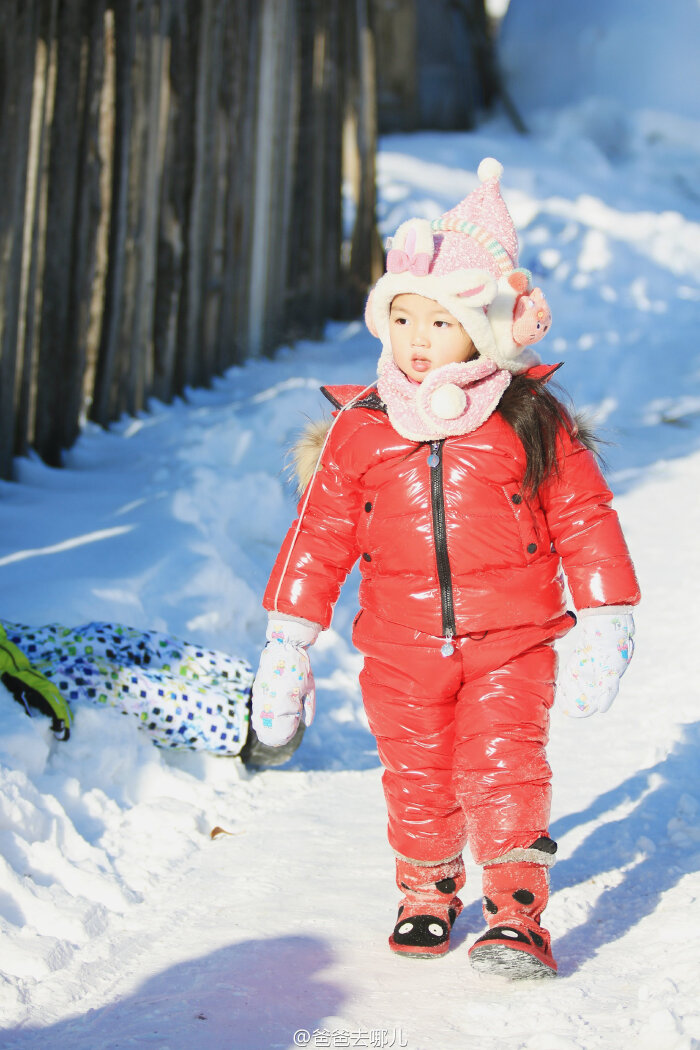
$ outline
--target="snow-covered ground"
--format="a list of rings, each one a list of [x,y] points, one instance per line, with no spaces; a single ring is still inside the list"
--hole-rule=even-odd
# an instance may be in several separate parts
[[[638,613],[637,652],[611,713],[581,722],[553,713],[551,757],[556,782],[552,834],[561,844],[547,917],[562,975],[557,982],[509,984],[472,973],[465,949],[481,928],[478,872],[472,867],[451,954],[428,963],[393,957],[386,946],[397,906],[377,757],[365,722],[356,679],[360,661],[348,641],[357,581],[348,582],[333,624],[313,651],[320,699],[317,720],[290,766],[250,775],[237,760],[157,751],[131,720],[109,710],[79,709],[69,743],[54,742],[43,722],[29,719],[2,689],[0,697],[0,1005],[2,1050],[153,1047],[159,1050],[271,1050],[309,1037],[309,1045],[510,1050],[689,1050],[700,1047],[700,951],[692,911],[700,891],[700,732],[696,659],[700,572],[700,368],[697,334],[700,289],[699,127],[642,113],[616,124],[610,110],[583,106],[560,113],[525,139],[497,121],[470,135],[425,134],[384,140],[379,162],[382,230],[387,234],[412,213],[434,217],[475,186],[478,160],[493,154],[505,164],[504,192],[521,231],[521,260],[545,287],[554,315],[553,333],[541,347],[545,360],[564,360],[561,383],[599,422],[617,504],[638,568],[644,599]],[[19,463],[19,483],[0,485],[2,617],[32,624],[108,619],[167,631],[256,661],[266,622],[258,600],[295,502],[283,469],[285,450],[306,419],[324,413],[321,383],[370,382],[379,348],[359,322],[328,328],[327,338],[232,371],[205,390],[104,431],[88,426],[60,472],[32,460]],[[231,833],[211,840],[216,824]]]
[[[621,109],[653,108],[681,114],[694,119],[700,118],[700,64],[697,59],[700,36],[700,8],[695,0],[615,0],[588,0],[582,4],[569,0],[511,0],[501,25],[500,48],[501,65],[507,77],[510,93],[522,110],[561,107],[593,97],[610,99]],[[503,13],[503,0],[497,5],[490,1],[496,15]]]

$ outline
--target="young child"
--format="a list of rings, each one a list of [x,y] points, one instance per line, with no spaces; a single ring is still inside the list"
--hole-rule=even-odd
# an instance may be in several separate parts
[[[572,628],[577,617],[566,610],[562,566],[578,616],[577,644],[564,672],[559,692],[571,713],[585,715],[610,706],[632,653],[633,622],[630,608],[640,600],[637,581],[607,486],[573,418],[545,386],[556,367],[540,365],[530,346],[544,335],[552,320],[546,301],[517,263],[517,235],[500,193],[501,164],[488,157],[479,167],[480,187],[438,221],[411,220],[401,225],[388,250],[387,271],[374,288],[367,303],[366,322],[382,344],[377,383],[370,388],[343,387],[324,391],[338,410],[329,431],[307,434],[300,457],[313,448],[311,477],[274,567],[262,602],[271,615],[253,695],[253,725],[265,744],[281,744],[313,717],[314,691],[307,649],[329,624],[342,582],[359,557],[362,576],[353,640],[364,656],[361,684],[366,712],[383,766],[389,842],[396,855],[396,882],[402,897],[390,947],[396,953],[424,957],[446,953],[465,878],[462,852],[467,844],[483,872],[483,909],[488,929],[469,949],[474,968],[514,978],[555,974],[549,934],[539,921],[548,899],[548,874],[557,846],[548,834],[551,774],[545,751],[557,666],[553,643]]]

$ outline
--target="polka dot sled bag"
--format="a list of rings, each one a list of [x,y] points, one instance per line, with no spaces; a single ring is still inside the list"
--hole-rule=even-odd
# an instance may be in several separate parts
[[[9,641],[20,649],[35,670],[51,682],[73,709],[82,704],[111,707],[136,717],[158,746],[172,749],[216,752],[223,755],[238,755],[248,736],[250,720],[250,698],[254,674],[247,661],[154,631],[142,631],[114,623],[92,622],[72,629],[55,623],[35,628],[0,620]]]

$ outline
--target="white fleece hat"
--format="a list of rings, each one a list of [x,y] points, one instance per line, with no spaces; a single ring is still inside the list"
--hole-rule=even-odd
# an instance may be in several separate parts
[[[459,204],[432,223],[424,219],[410,219],[402,224],[387,245],[387,271],[374,286],[367,301],[365,319],[370,331],[382,341],[379,373],[385,361],[392,359],[389,324],[390,303],[398,294],[415,293],[438,302],[461,323],[480,354],[513,373],[524,371],[540,359],[528,347],[541,339],[551,325],[551,313],[541,290],[531,288],[531,273],[518,267],[518,239],[513,223],[500,191],[501,164],[493,158],[484,158],[478,168],[479,186]]]

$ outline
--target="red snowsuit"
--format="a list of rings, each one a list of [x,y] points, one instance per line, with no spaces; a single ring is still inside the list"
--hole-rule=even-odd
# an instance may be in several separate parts
[[[340,414],[332,428],[301,523],[291,527],[278,556],[264,596],[264,607],[328,626],[341,585],[359,557],[362,575],[353,640],[365,657],[361,681],[365,706],[385,770],[383,781],[389,816],[389,841],[397,854],[426,864],[457,856],[468,840],[475,861],[482,863],[530,845],[548,830],[551,774],[545,754],[556,667],[552,641],[567,632],[574,619],[566,613],[560,559],[576,608],[637,603],[638,584],[607,487],[589,450],[562,431],[558,473],[542,484],[534,500],[521,495],[527,459],[519,437],[496,411],[474,432],[427,445],[406,440],[395,431],[375,394]],[[361,388],[343,387],[327,392],[339,407],[361,392]],[[451,636],[455,652],[443,657],[441,647]],[[427,462],[431,451],[439,457],[436,466]]]

